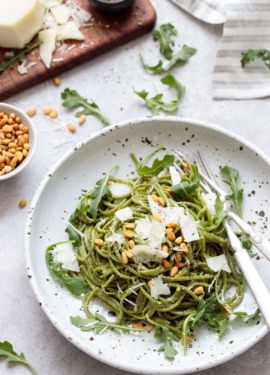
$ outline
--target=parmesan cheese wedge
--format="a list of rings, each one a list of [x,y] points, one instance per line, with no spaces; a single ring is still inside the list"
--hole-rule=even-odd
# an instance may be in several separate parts
[[[44,8],[39,0],[26,0],[22,1],[14,0],[0,0],[0,47],[11,48],[23,48],[38,32],[41,28],[44,16]]]
[[[57,27],[57,40],[59,41],[68,40],[66,39],[84,40],[84,36],[74,21],[69,21],[65,24]]]
[[[49,29],[43,30],[39,32],[39,38],[43,40],[43,42],[40,46],[40,57],[46,67],[49,68],[51,64],[53,53],[56,47],[56,36],[57,36],[55,28],[51,28]]]
[[[71,271],[79,272],[80,268],[77,260],[71,243],[69,242],[64,242],[66,243],[61,243],[57,244],[51,252],[52,255],[55,263],[60,263],[62,264],[62,268],[67,269]]]
[[[231,272],[226,258],[224,254],[223,254],[216,256],[207,258],[206,261],[209,268],[216,272],[220,271],[221,269],[229,273]]]

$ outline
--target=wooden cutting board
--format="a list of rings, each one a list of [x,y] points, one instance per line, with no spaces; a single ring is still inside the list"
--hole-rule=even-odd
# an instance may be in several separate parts
[[[62,73],[100,54],[108,51],[115,47],[119,46],[144,34],[152,29],[156,20],[156,13],[149,0],[135,0],[131,8],[116,14],[105,14],[91,8],[87,0],[81,0],[80,3],[83,8],[92,14],[91,25],[81,29],[85,37],[82,49],[82,42],[71,40],[64,41],[68,47],[63,52],[56,50],[52,59],[59,59],[63,61],[53,62],[48,70],[39,59],[39,47],[33,50],[27,58],[27,62],[37,62],[23,75],[19,74],[17,68],[17,63],[11,68],[7,69],[2,73],[0,73],[0,100],[3,100],[16,94],[39,83]],[[7,50],[0,48],[0,63],[3,62],[3,55]],[[68,49],[69,46],[73,48]]]

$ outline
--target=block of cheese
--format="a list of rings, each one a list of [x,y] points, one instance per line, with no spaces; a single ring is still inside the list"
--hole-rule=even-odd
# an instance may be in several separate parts
[[[44,17],[44,8],[39,0],[0,0],[0,47],[11,48],[23,48],[38,32],[41,29]]]

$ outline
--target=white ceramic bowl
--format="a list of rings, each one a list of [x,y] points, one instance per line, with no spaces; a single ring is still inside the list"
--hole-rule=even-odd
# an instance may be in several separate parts
[[[32,158],[35,152],[37,141],[37,135],[35,127],[33,122],[28,115],[18,108],[18,107],[4,103],[0,103],[0,112],[3,112],[8,115],[11,113],[14,113],[21,118],[21,123],[28,127],[29,140],[28,143],[30,144],[30,148],[26,157],[11,171],[5,174],[1,175],[0,176],[0,182],[4,180],[8,179],[20,173],[28,164]]]

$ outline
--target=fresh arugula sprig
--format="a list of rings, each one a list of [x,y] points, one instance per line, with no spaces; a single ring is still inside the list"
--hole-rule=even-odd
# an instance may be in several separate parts
[[[173,100],[170,102],[163,102],[163,93],[159,93],[152,97],[148,98],[149,93],[144,90],[142,91],[134,91],[139,97],[145,101],[146,107],[150,110],[153,115],[159,115],[160,111],[167,112],[171,112],[175,111],[178,107],[183,98],[185,92],[185,88],[173,75],[169,74],[165,76],[159,81],[165,85],[174,88],[176,88],[177,92],[177,99]]]
[[[187,338],[191,329],[195,327],[200,321],[204,320],[208,322],[209,324],[218,334],[220,336],[224,335],[228,324],[228,317],[222,305],[217,301],[216,296],[212,295],[210,298],[206,299],[201,298],[196,311],[190,314],[185,320],[183,327],[182,335],[182,339],[184,350],[184,354],[187,354]]]
[[[162,24],[159,29],[154,31],[153,34],[153,38],[155,41],[159,41],[160,45],[160,52],[165,58],[169,60],[171,59],[173,55],[173,51],[172,46],[176,45],[175,44],[174,40],[171,39],[171,36],[175,36],[177,35],[177,31],[175,27],[170,23],[165,23],[167,24]]]
[[[262,49],[258,49],[254,50],[250,49],[247,51],[242,53],[241,65],[243,69],[244,68],[249,64],[256,59],[261,59],[264,63],[267,68],[270,69],[270,50]]]
[[[243,193],[243,189],[239,189],[237,185],[237,181],[239,174],[239,172],[235,169],[227,165],[223,167],[222,166],[221,171],[224,175],[228,177],[228,179],[223,181],[229,185],[232,193],[226,196],[226,199],[230,200],[234,203],[238,213],[242,218],[242,211]]]
[[[30,43],[25,46],[25,48],[21,49],[14,49],[10,51],[15,53],[15,55],[14,56],[8,55],[7,54],[3,56],[3,59],[7,61],[2,63],[0,65],[0,73],[1,73],[6,70],[6,69],[14,66],[14,65],[17,61],[22,62],[25,60],[25,56],[28,54],[39,45],[43,43],[43,42],[40,38],[38,41],[34,43]]]
[[[13,350],[13,346],[7,341],[3,341],[5,342],[0,342],[0,357],[3,356],[7,362],[11,363],[12,364],[20,364],[25,365],[31,370],[34,375],[38,375],[37,371],[36,370],[30,362],[26,359],[24,354],[23,353],[19,354],[17,353]]]
[[[111,190],[110,190],[108,186],[108,182],[113,172],[117,167],[113,167],[103,178],[96,182],[96,187],[92,193],[91,196],[92,200],[89,206],[89,212],[92,218],[95,219],[97,218],[98,210],[100,204],[103,198],[112,196]]]
[[[140,332],[143,330],[138,328],[134,328],[131,326],[117,324],[117,323],[106,320],[106,318],[102,315],[96,312],[93,318],[83,318],[79,316],[72,316],[70,317],[71,323],[77,327],[82,331],[86,332],[93,331],[98,334],[102,333],[102,332],[108,328],[117,332],[118,333],[135,331]]]
[[[139,175],[143,176],[152,177],[156,176],[166,168],[167,168],[172,165],[173,165],[175,159],[173,155],[169,154],[164,155],[163,160],[155,159],[153,162],[151,167],[150,167],[146,165],[153,155],[160,151],[160,150],[164,147],[160,146],[156,148],[153,151],[148,154],[140,161],[139,162],[134,153],[131,153],[130,156],[134,162],[134,163],[136,167],[136,171]]]
[[[158,352],[164,352],[165,358],[169,360],[173,360],[177,354],[178,353],[174,347],[173,345],[173,341],[179,342],[179,338],[172,332],[170,331],[168,327],[157,322],[153,320],[146,314],[147,321],[152,324],[153,324],[155,328],[155,332],[154,336],[159,339],[164,343],[158,350]]]
[[[68,88],[67,88],[61,93],[61,97],[63,100],[62,105],[66,108],[70,109],[74,109],[79,107],[83,107],[84,109],[80,111],[75,114],[76,117],[80,117],[82,115],[93,115],[99,118],[105,125],[109,125],[111,124],[111,120],[102,112],[101,111],[98,105],[93,101],[90,102],[86,99],[81,96],[76,90],[72,90]]]
[[[77,296],[88,293],[91,289],[82,276],[73,274],[71,276],[68,270],[61,267],[61,264],[53,262],[53,257],[51,252],[57,244],[57,243],[49,246],[46,251],[46,263],[49,270],[52,275],[57,281],[68,289],[73,295]]]
[[[182,49],[177,53],[171,57],[170,61],[168,62],[166,66],[163,66],[163,61],[159,60],[157,64],[152,66],[146,64],[142,55],[142,52],[140,52],[140,56],[143,66],[147,71],[151,73],[158,74],[166,72],[173,68],[174,66],[178,64],[178,65],[186,63],[189,59],[191,57],[195,54],[197,50],[194,48],[190,47],[186,45],[183,45]]]
[[[200,180],[199,172],[198,169],[197,165],[193,163],[189,163],[189,176],[188,180],[183,180],[178,184],[172,186],[171,189],[174,196],[178,197],[182,197],[193,196],[197,194],[197,190],[199,186]]]

